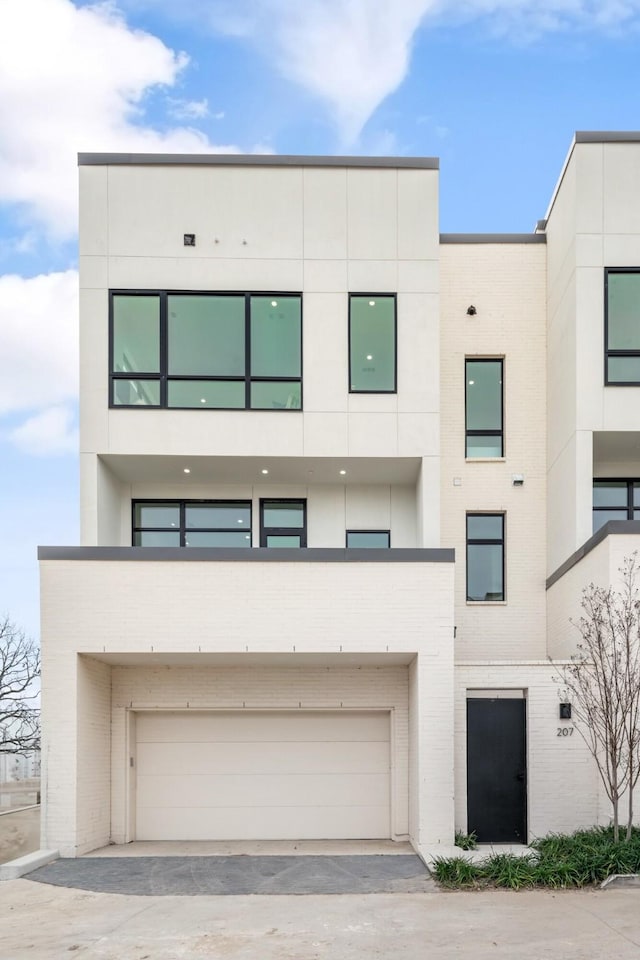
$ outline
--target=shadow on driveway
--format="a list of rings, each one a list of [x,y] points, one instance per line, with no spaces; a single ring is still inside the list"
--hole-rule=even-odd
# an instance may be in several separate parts
[[[26,879],[61,886],[99,892],[141,895],[191,896],[196,895],[248,895],[403,893],[418,893],[436,890],[435,884],[420,858],[415,855],[365,855],[361,856],[254,856],[126,857],[61,859],[32,872]]]

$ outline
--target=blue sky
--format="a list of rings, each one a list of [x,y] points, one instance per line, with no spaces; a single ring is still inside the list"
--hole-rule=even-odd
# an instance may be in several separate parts
[[[38,633],[37,544],[77,544],[77,392],[76,155],[78,151],[345,153],[439,156],[441,165],[441,230],[445,232],[528,232],[545,212],[575,130],[638,130],[640,0],[181,0],[123,0],[98,4],[77,0],[0,0],[0,608],[36,637]]]

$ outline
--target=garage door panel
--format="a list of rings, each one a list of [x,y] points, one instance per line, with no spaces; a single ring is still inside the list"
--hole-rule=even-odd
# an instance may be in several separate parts
[[[136,780],[136,830],[138,839],[297,839],[382,838],[390,835],[390,772],[389,713],[375,712],[296,712],[174,712],[163,714],[140,714],[137,719]]]
[[[183,777],[169,776],[142,776],[138,782],[138,801],[141,806],[184,806],[187,801],[190,807],[209,807],[213,809],[228,806],[251,807],[256,805],[256,797],[260,797],[260,806],[316,806],[320,804],[336,807],[341,806],[367,805],[372,797],[383,796],[388,780],[387,774],[367,774],[356,776],[329,776],[322,774],[304,775],[262,775],[258,777],[247,775],[207,775],[190,778],[187,785]]]
[[[222,742],[207,743],[197,742],[174,743],[150,742],[139,744],[137,759],[138,776],[142,776],[155,773],[159,770],[167,770],[183,776],[213,774],[223,770],[228,774],[251,772],[255,774],[275,773],[279,774],[294,773],[303,774],[313,772],[330,774],[341,773],[375,773],[387,771],[389,766],[389,742],[357,742],[357,749],[353,749],[353,741],[329,742],[288,742],[286,751],[282,747],[282,742],[265,742],[245,741],[236,743]]]
[[[137,737],[139,742],[182,742],[186,741],[205,742],[225,741],[229,742],[278,740],[283,742],[328,740],[333,742],[345,739],[352,741],[388,740],[388,714],[375,712],[352,714],[347,711],[343,713],[327,714],[302,711],[298,713],[256,713],[251,711],[231,713],[200,713],[194,711],[163,714],[138,714]]]
[[[389,819],[388,808],[366,807],[327,808],[323,806],[301,808],[286,807],[276,808],[221,808],[214,812],[205,808],[193,808],[185,819],[183,809],[151,808],[141,811],[144,825],[138,828],[138,840],[221,840],[250,839],[261,840],[294,839],[378,839],[389,837]]]

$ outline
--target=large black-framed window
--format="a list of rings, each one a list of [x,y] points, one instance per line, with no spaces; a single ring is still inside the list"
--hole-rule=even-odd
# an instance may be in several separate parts
[[[468,601],[504,601],[505,595],[505,515],[501,513],[469,513],[466,517],[466,595]]]
[[[265,498],[260,500],[260,546],[271,548],[304,548],[307,544],[306,499]]]
[[[302,296],[290,293],[237,293],[125,290],[112,290],[110,294],[109,320],[110,336],[110,406],[194,409],[300,410],[302,406]]]
[[[640,478],[599,478],[593,480],[593,534],[610,520],[640,520]]]
[[[132,501],[132,546],[167,547],[217,547],[250,548],[252,544],[252,501],[212,500],[145,500]]]
[[[605,385],[629,386],[640,385],[640,268],[605,268]]]
[[[390,530],[353,530],[346,530],[346,548],[362,548],[385,549],[390,548]]]
[[[503,387],[504,360],[500,358],[483,359],[465,359],[465,384],[466,458],[500,458],[504,456]]]
[[[395,393],[397,389],[397,299],[395,294],[360,294],[354,293],[349,295],[349,393]]]

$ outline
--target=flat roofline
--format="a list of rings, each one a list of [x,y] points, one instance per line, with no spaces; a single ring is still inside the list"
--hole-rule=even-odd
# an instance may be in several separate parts
[[[607,143],[630,142],[640,142],[640,131],[576,131],[574,139],[574,143]]]
[[[401,548],[379,549],[353,548],[249,548],[171,547],[114,547],[38,546],[38,559],[42,561],[111,561],[236,562],[308,562],[331,563],[335,562],[412,563],[455,563],[455,550],[451,548]]]
[[[545,215],[545,221],[549,219],[573,153],[576,144],[636,143],[640,142],[640,131],[576,131],[571,141],[570,146],[554,189]]]
[[[546,585],[547,590],[552,586],[566,573],[576,565],[609,535],[640,535],[640,520],[611,520],[605,524],[547,578]]]
[[[271,166],[380,168],[439,169],[439,158],[429,157],[312,156],[306,155],[244,154],[214,154],[112,153],[78,153],[78,165],[122,165],[207,166]]]
[[[546,244],[546,235],[542,233],[441,233],[440,238],[440,244],[523,244],[530,243],[537,244]]]

